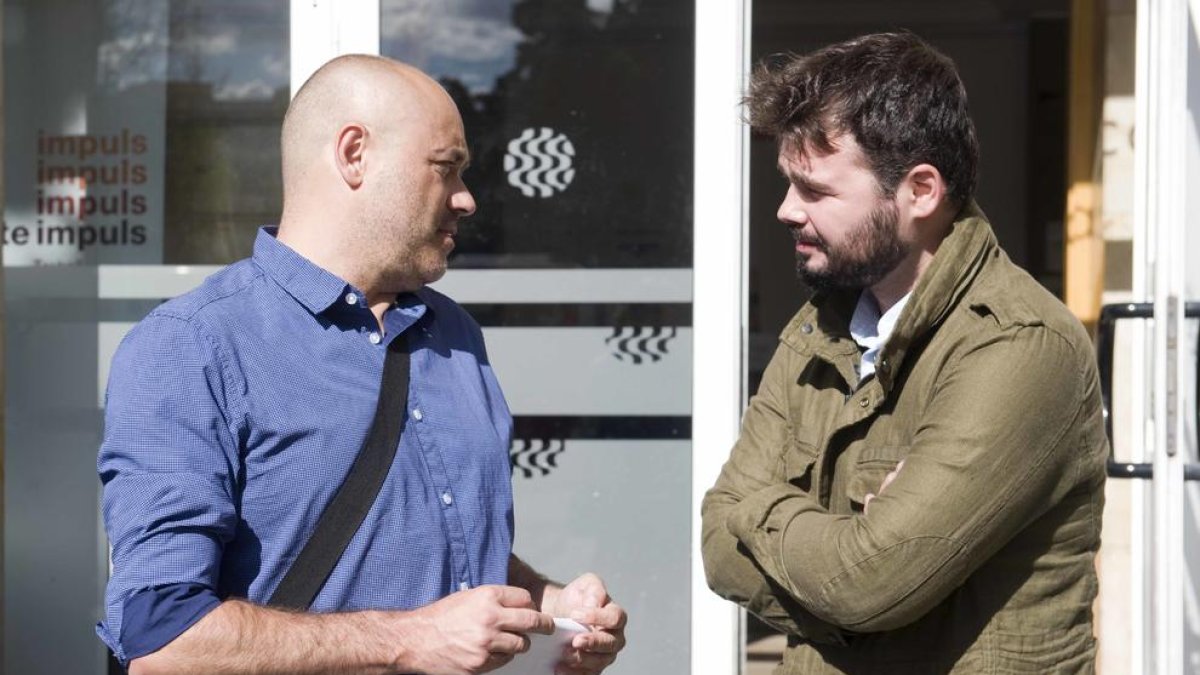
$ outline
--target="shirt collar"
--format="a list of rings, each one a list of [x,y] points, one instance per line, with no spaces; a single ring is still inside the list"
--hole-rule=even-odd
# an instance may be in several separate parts
[[[899,300],[881,316],[876,300],[868,290],[864,290],[860,295],[850,322],[850,333],[855,342],[865,349],[876,351],[885,343],[893,331],[904,307],[912,295],[911,291]]]
[[[276,238],[278,227],[266,226],[259,229],[253,248],[253,261],[281,287],[314,315],[322,314],[337,302],[344,302],[348,294],[355,294],[361,300],[366,295],[351,284],[315,264]],[[419,293],[400,293],[395,302],[396,312],[385,313],[385,325],[389,334],[398,333],[415,323],[429,308],[423,296]]]
[[[256,265],[313,314],[320,314],[341,298],[350,285],[343,280],[313,263],[277,239],[277,227],[261,227],[258,232],[253,249],[253,259]]]

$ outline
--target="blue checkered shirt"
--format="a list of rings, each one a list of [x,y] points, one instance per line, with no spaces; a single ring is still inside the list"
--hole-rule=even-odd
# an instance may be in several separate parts
[[[380,495],[313,604],[314,611],[420,607],[467,586],[505,582],[514,529],[508,451],[512,420],[487,358],[479,326],[455,303],[429,288],[400,296],[385,314],[383,336],[360,291],[293,252],[264,227],[255,241],[253,257],[225,268],[191,292],[160,306],[129,332],[114,358],[107,392],[105,436],[98,460],[105,524],[113,549],[105,617],[96,630],[123,663],[164,646],[229,596],[265,603],[303,546],[363,444],[374,416],[386,347],[400,333],[408,335],[412,353],[407,425]]]

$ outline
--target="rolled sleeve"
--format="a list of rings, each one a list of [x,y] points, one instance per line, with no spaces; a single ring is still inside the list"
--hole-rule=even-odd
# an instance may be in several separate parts
[[[788,484],[768,486],[753,493],[726,514],[725,528],[746,548],[763,570],[808,610],[830,623],[858,632],[889,630],[914,622],[938,604],[1027,525],[1064,497],[1078,479],[1077,451],[1063,436],[1086,411],[1084,355],[1078,354],[1055,332],[1041,327],[1019,327],[983,341],[947,368],[920,424],[904,466],[888,489],[871,502],[869,515],[829,515],[812,498]]]
[[[237,477],[238,456],[229,403],[227,372],[214,345],[186,320],[154,314],[133,329],[114,356],[107,394],[105,436],[97,462],[103,489],[102,507],[105,525],[112,548],[112,573],[107,587],[105,618],[97,631],[123,662],[164,646],[216,605],[222,549],[233,536],[237,520],[234,493]]]
[[[218,606],[221,601],[210,588],[189,584],[172,584],[166,586],[138,591],[127,598],[122,611],[122,634],[119,638],[109,634],[103,626],[98,627],[98,634],[110,647],[123,666],[132,660],[159,650],[177,637]]]

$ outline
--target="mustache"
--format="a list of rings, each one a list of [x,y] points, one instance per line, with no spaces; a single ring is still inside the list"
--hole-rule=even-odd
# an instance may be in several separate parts
[[[825,247],[824,242],[818,237],[803,233],[802,230],[792,228],[791,233],[796,243],[818,248],[823,250]]]

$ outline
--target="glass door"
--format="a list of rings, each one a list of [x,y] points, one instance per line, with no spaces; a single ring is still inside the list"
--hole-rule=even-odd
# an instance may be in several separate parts
[[[544,573],[564,581],[587,569],[599,573],[631,617],[629,646],[611,670],[615,673],[685,673],[689,662],[692,413],[693,91],[695,19],[692,0],[609,1],[505,0],[500,2],[381,0],[380,53],[419,67],[444,84],[462,111],[473,162],[465,177],[478,203],[477,213],[461,227],[449,274],[435,286],[464,305],[483,326],[490,356],[516,420],[511,453],[516,510],[516,553]]]
[[[326,59],[348,52],[378,53],[412,63],[443,82],[463,113],[474,162],[466,178],[479,203],[478,213],[463,225],[449,274],[436,286],[467,307],[484,328],[491,358],[516,419],[511,455],[517,511],[516,552],[559,580],[589,569],[601,574],[630,616],[630,644],[610,673],[735,673],[739,613],[707,590],[698,558],[698,505],[735,439],[742,398],[745,138],[737,107],[746,68],[745,2],[701,3],[694,0],[388,0],[340,3],[329,1],[11,0],[5,4],[8,199],[4,229],[6,385],[4,672],[104,673],[107,658],[91,627],[101,615],[108,562],[95,470],[109,360],[126,331],[159,302],[189,290],[222,265],[249,255],[254,229],[279,217],[278,129],[290,95]]]
[[[4,225],[6,382],[4,493],[4,673],[104,673],[108,658],[92,627],[100,617],[109,553],[100,520],[96,454],[101,437],[103,389],[110,355],[126,328],[176,291],[156,279],[241,258],[249,252],[253,229],[279,212],[278,127],[289,98],[289,6],[285,0],[178,0],[168,3],[149,0],[9,0],[4,7],[5,124],[7,200]]]

